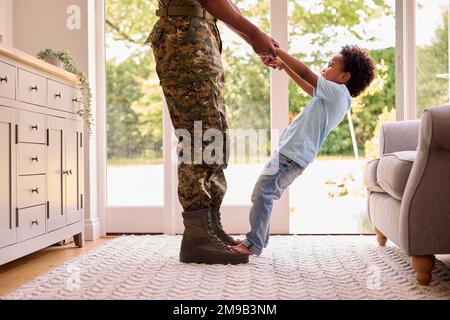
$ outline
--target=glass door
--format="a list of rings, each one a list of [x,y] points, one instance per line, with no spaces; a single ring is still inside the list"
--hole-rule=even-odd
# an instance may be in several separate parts
[[[395,121],[395,48],[396,44],[395,31],[395,0],[367,1],[337,1],[335,6],[325,6],[323,1],[308,1],[288,0],[289,51],[318,71],[325,66],[332,55],[339,52],[344,45],[355,44],[368,50],[376,63],[377,76],[371,87],[361,96],[353,101],[351,112],[347,114],[342,123],[328,136],[318,157],[294,183],[291,187],[289,203],[290,219],[290,232],[296,234],[336,234],[373,233],[368,219],[366,193],[362,178],[365,162],[377,157],[378,132],[381,121]],[[310,98],[299,89],[294,83],[290,81],[289,94],[289,115],[290,121],[303,110]]]
[[[158,5],[153,1],[131,0],[127,1],[105,0],[106,35],[107,107],[106,113],[107,159],[107,191],[106,226],[107,232],[165,232],[170,234],[182,232],[181,209],[177,196],[176,158],[174,154],[176,143],[173,130],[156,73],[153,54],[149,46],[141,46],[157,19],[153,13]],[[228,189],[222,208],[223,224],[227,231],[235,233],[245,232],[249,229],[248,216],[251,192],[264,164],[269,160],[273,139],[270,94],[271,72],[253,52],[250,46],[219,22],[224,45],[222,59],[226,75],[225,100],[232,141],[229,165],[226,174]],[[269,32],[270,9],[271,1],[242,0],[236,2],[247,17]]]
[[[106,33],[106,62],[107,84],[106,126],[107,148],[107,175],[106,179],[107,203],[107,232],[163,232],[164,183],[163,172],[163,101],[156,72],[154,59],[149,46],[142,45],[157,17],[150,13],[155,11],[157,5],[152,1],[127,1],[105,0]]]
[[[449,34],[448,30],[449,20],[449,0],[436,0],[432,1],[422,0],[416,0],[416,21],[427,21],[416,28],[416,74],[417,84],[416,88],[417,102],[416,114],[417,118],[421,118],[423,112],[427,107],[440,106],[449,104],[449,44]]]
[[[405,93],[404,85],[397,81],[395,63],[401,60],[396,54],[396,25],[395,8],[402,0],[386,0],[378,1],[358,0],[327,8],[323,1],[275,0],[236,0],[244,14],[281,42],[284,47],[319,70],[331,53],[338,51],[343,44],[355,43],[369,50],[377,65],[377,77],[372,87],[361,98],[354,101],[352,112],[329,137],[317,161],[291,186],[290,191],[277,205],[273,217],[281,226],[274,233],[363,233],[372,232],[367,220],[365,193],[361,178],[364,163],[377,155],[378,129],[382,121],[395,121],[396,95]],[[176,159],[173,155],[176,143],[155,70],[154,59],[150,47],[142,45],[156,20],[154,14],[157,4],[150,0],[105,0],[106,11],[107,121],[107,232],[155,232],[178,233],[183,230],[177,192]],[[282,73],[265,68],[247,45],[219,21],[224,46],[222,59],[226,75],[226,89],[225,100],[230,128],[234,141],[229,167],[226,171],[228,189],[222,209],[224,227],[228,232],[241,233],[248,230],[248,215],[253,187],[276,142],[277,135],[307,103],[307,99]],[[448,48],[448,0],[428,1],[417,0],[417,16],[440,16],[432,26],[417,31],[418,81],[418,113],[425,106],[448,102],[448,50],[443,54],[434,54],[440,45]],[[433,74],[433,88],[422,90],[420,86],[431,86],[431,81],[419,81],[427,72]],[[438,61],[432,69],[425,66],[432,61]],[[426,13],[431,4],[436,12]],[[402,11],[399,21],[408,19]]]
[[[249,228],[248,214],[251,204],[251,194],[254,186],[264,165],[269,160],[271,149],[270,143],[271,135],[270,90],[270,71],[254,53],[251,47],[243,40],[222,23],[218,23],[224,44],[222,59],[226,76],[225,89],[225,100],[231,138],[231,148],[229,165],[225,173],[228,185],[228,189],[222,207],[224,227],[227,231],[235,233],[247,232]],[[266,32],[270,32],[270,0],[259,1],[243,0],[236,3],[245,15]]]
[[[222,216],[222,222],[226,231],[235,234],[241,234],[249,231],[249,213],[253,188],[265,164],[269,160],[273,142],[277,135],[273,128],[278,124],[273,118],[273,108],[277,106],[271,102],[271,82],[273,78],[273,71],[266,67],[254,53],[250,46],[221,22],[218,22],[223,44],[222,60],[225,73],[225,102],[227,110],[227,117],[230,130],[230,157],[228,167],[225,171],[227,182],[227,192],[221,208]],[[165,205],[166,233],[178,233],[183,231],[180,212],[181,208],[176,198],[176,165],[171,161],[166,164],[167,171],[165,175],[167,196]],[[271,6],[274,2],[269,0],[256,1],[252,0],[235,1],[246,17],[262,28],[266,32],[270,32]],[[288,226],[283,224],[283,220],[288,220],[287,205],[287,197],[279,200],[274,211],[279,211],[274,216],[271,226],[274,231],[280,233],[289,233]],[[165,140],[172,146],[164,149],[166,153],[172,153],[175,148],[173,134],[169,133],[170,139]]]

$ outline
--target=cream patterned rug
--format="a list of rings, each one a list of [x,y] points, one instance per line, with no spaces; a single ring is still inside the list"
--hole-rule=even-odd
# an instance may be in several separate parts
[[[378,246],[375,237],[369,236],[275,236],[271,238],[269,246],[260,257],[250,257],[250,264],[237,266],[182,264],[177,260],[181,236],[121,236],[63,264],[25,285],[2,299],[251,299],[450,299],[450,267],[437,260],[431,287],[416,286],[414,272],[410,266],[408,257],[399,249],[390,243],[385,249]]]

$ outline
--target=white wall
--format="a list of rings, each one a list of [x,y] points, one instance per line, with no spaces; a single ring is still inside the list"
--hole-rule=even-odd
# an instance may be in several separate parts
[[[0,0],[0,41],[9,45],[13,47],[13,0]]]
[[[84,72],[88,72],[88,53],[87,0],[14,0],[13,12],[14,16],[13,22],[14,34],[14,47],[31,55],[35,56],[39,50],[46,48],[51,48],[57,50],[67,50],[73,55],[77,62]],[[73,15],[66,12],[70,6],[74,6],[79,9],[79,15],[75,15],[75,20],[72,19]],[[67,25],[68,21],[70,26],[75,26],[75,29],[70,29]],[[75,22],[79,20],[79,26],[70,22]]]

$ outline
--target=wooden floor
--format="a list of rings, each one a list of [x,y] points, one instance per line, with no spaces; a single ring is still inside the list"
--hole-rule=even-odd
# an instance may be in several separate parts
[[[57,266],[72,258],[80,255],[114,238],[114,236],[110,236],[106,237],[103,237],[95,241],[85,241],[85,245],[82,249],[75,246],[74,242],[61,246],[52,246],[8,263],[0,266],[0,297],[14,291],[24,284],[45,273]]]

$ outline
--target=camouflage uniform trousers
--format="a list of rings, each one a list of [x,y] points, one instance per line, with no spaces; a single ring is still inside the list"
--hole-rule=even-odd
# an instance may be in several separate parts
[[[219,32],[214,21],[195,17],[167,17],[159,20],[154,27],[147,41],[151,43],[156,62],[156,68],[166,100],[172,123],[179,140],[178,145],[178,151],[190,146],[191,154],[191,161],[178,162],[178,196],[184,211],[194,211],[209,208],[220,208],[227,188],[224,170],[227,166],[228,158],[227,146],[228,132],[228,126],[223,98],[224,94],[224,74],[221,61],[221,56],[222,45]],[[203,134],[209,129],[215,129],[222,133],[223,143],[221,160],[215,163],[209,164],[204,161],[194,163],[196,151],[201,153],[209,143],[203,140]],[[191,140],[187,141],[177,134],[177,130],[182,130],[189,133]],[[195,123],[201,121],[201,133],[200,137],[194,135]],[[201,139],[202,150],[193,150],[196,145],[195,140]]]

